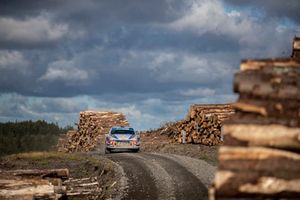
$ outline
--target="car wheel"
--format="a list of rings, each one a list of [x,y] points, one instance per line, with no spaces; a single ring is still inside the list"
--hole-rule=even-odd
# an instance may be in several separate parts
[[[134,149],[133,152],[135,152],[135,153],[139,152],[139,149]]]
[[[111,153],[111,150],[106,148],[105,149],[105,154],[107,154]]]

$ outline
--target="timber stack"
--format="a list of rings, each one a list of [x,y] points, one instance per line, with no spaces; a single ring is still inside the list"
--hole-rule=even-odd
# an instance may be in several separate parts
[[[85,152],[93,150],[104,135],[107,134],[112,126],[129,126],[129,122],[127,121],[125,116],[121,113],[115,112],[101,112],[89,111],[80,112],[80,117],[77,131],[70,131],[67,133],[65,138],[60,138],[59,143],[58,150],[64,152],[74,152],[83,151]]]
[[[223,121],[233,114],[233,107],[229,104],[196,104],[191,106],[188,114],[185,120],[180,121],[175,125],[177,130],[177,134],[174,134],[172,140],[178,143],[182,143],[182,132],[184,131],[186,134],[186,143],[201,144],[211,146],[217,145],[222,143],[221,129]]]
[[[295,37],[293,43],[293,48],[292,57],[295,58],[300,58],[300,39],[299,37]]]
[[[210,146],[217,145],[222,143],[222,139],[221,132],[222,122],[234,113],[231,104],[195,104],[190,107],[190,110],[185,120],[175,122],[167,123],[162,127],[156,130],[148,132],[148,134],[158,133],[162,135],[166,135],[170,138],[172,143],[182,143],[182,132],[184,131],[186,134],[186,143],[197,144],[201,144]]]
[[[173,139],[175,143],[176,142],[181,143],[183,142],[182,135],[183,130],[186,134],[186,143],[201,144],[211,146],[220,144],[222,140],[221,137],[221,123],[217,116],[218,115],[213,115],[207,116],[201,112],[200,113],[196,113],[194,116],[190,116],[190,120],[185,120],[177,125],[178,134],[174,135]]]
[[[239,94],[239,98],[237,102],[233,104],[236,113],[223,125],[224,144],[219,151],[219,161],[218,170],[215,177],[214,184],[210,190],[210,199],[300,199],[300,85],[300,60],[296,58],[288,58],[284,59],[245,60],[241,62],[240,71],[235,75],[234,82],[234,91]]]
[[[208,117],[211,116],[216,115],[221,122],[222,122],[227,119],[233,114],[234,114],[234,110],[231,104],[193,104],[190,108],[189,114],[187,115],[187,119],[191,116],[195,115],[197,113],[201,113],[201,112]]]
[[[75,179],[70,177],[68,169],[19,169],[17,170],[11,170],[1,171],[0,178],[0,199],[24,199],[28,200],[45,199],[49,200],[68,199],[72,198],[75,199],[86,199],[84,198],[93,199],[97,199],[101,195],[102,189],[100,186],[99,181],[97,177],[90,177]]]
[[[31,169],[28,170],[17,170],[1,171],[0,180],[0,199],[24,199],[28,200],[41,199],[52,199],[50,200],[62,199],[66,196],[67,192],[67,188],[62,184],[63,180],[67,179],[69,176],[69,169],[49,169],[45,170]]]

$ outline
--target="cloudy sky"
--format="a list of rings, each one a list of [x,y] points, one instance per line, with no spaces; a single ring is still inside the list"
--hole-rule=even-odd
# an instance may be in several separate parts
[[[0,0],[0,121],[31,120],[43,119],[63,126],[72,125],[78,121],[79,110],[111,110],[125,113],[134,127],[141,129],[155,128],[164,122],[182,118],[186,115],[189,105],[193,103],[224,103],[233,101],[237,98],[232,91],[232,74],[238,70],[240,59],[247,58],[276,57],[291,56],[291,42],[294,35],[300,35],[300,0],[257,0],[249,1],[227,0],[81,0],[21,0]]]

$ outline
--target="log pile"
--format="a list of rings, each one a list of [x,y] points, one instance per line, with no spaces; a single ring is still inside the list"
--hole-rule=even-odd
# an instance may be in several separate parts
[[[186,131],[186,143],[201,144],[211,146],[220,144],[222,140],[221,135],[221,122],[218,118],[217,115],[207,115],[203,112],[198,112],[194,110],[192,110],[187,117],[187,119],[182,121],[181,122],[176,124],[177,134],[173,135],[172,140],[175,142],[182,143],[182,134],[181,136],[182,131]]]
[[[89,199],[99,199],[99,198],[101,195],[102,189],[99,183],[98,177],[87,177],[83,178],[76,178],[78,179],[72,178],[67,179],[69,180],[64,181],[64,183],[67,187],[67,191],[66,195],[69,197],[83,197],[87,195],[89,196]]]
[[[61,183],[70,175],[68,169],[57,169],[45,170],[31,169],[29,170],[17,170],[1,171],[0,182],[0,199],[24,199],[28,200],[41,199],[52,199],[50,200],[62,199],[66,197],[67,191],[67,187]]]
[[[58,151],[67,152],[75,152],[82,151],[86,152],[94,149],[103,135],[107,134],[112,126],[130,126],[125,116],[121,113],[113,112],[101,112],[89,111],[80,112],[80,117],[77,131],[70,131],[67,133],[65,138],[59,138]]]
[[[201,144],[210,146],[217,145],[222,143],[221,128],[223,121],[233,114],[233,107],[229,104],[195,104],[190,107],[190,110],[185,120],[183,120],[171,123],[167,123],[162,127],[156,130],[147,133],[158,133],[161,135],[166,135],[170,138],[172,143],[183,143],[181,132],[184,131],[186,132],[186,143],[197,144]]]
[[[295,37],[293,43],[293,48],[292,57],[295,58],[300,58],[300,39],[299,37]]]
[[[86,197],[90,199],[97,199],[100,197],[102,189],[99,183],[98,177],[91,177],[76,179],[69,177],[69,169],[23,169],[21,170],[11,170],[1,171],[0,182],[0,199],[24,199],[28,200],[45,199],[50,200],[67,199],[73,197],[80,199]]]
[[[210,199],[300,199],[300,85],[300,59],[288,58],[286,59],[278,59],[246,60],[241,62],[241,70],[235,75],[234,84],[234,91],[240,95],[238,101],[233,104],[236,112],[223,126],[224,144],[219,151],[219,161],[218,170],[215,177],[214,184],[210,190]]]
[[[221,122],[222,122],[227,119],[233,114],[234,114],[234,110],[231,104],[195,104],[190,107],[189,115],[188,113],[187,119],[190,116],[195,115],[195,113],[199,113],[201,112],[207,116],[208,117],[214,115],[216,115]]]

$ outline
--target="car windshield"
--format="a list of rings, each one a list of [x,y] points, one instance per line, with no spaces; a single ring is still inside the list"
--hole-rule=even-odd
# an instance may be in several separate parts
[[[134,135],[134,131],[130,130],[113,130],[112,129],[111,134],[129,134]]]

